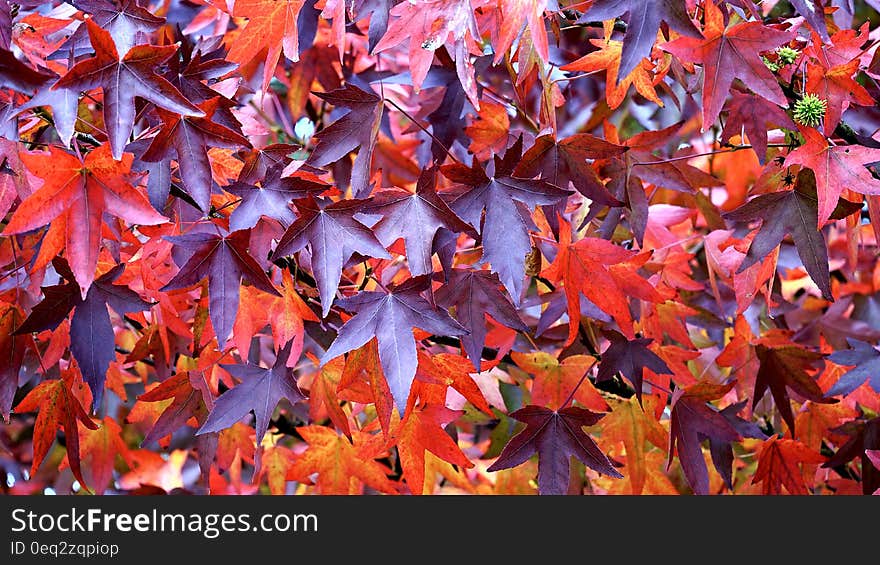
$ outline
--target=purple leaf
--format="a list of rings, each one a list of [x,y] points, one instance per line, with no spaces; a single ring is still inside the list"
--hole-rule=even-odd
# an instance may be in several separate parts
[[[10,88],[24,94],[33,94],[37,92],[44,86],[47,81],[51,80],[51,76],[34,70],[29,66],[16,58],[12,52],[5,49],[0,49],[0,88]]]
[[[239,287],[243,278],[259,289],[276,296],[280,295],[259,265],[248,253],[250,230],[239,230],[225,236],[205,233],[192,233],[180,236],[166,236],[167,240],[192,253],[188,259],[174,278],[160,290],[164,291],[183,288],[197,284],[204,278],[208,277],[209,314],[220,348],[225,347],[237,314],[239,305]]]
[[[671,422],[669,456],[670,465],[677,446],[678,456],[686,479],[696,494],[705,495],[709,493],[709,477],[701,447],[702,440],[708,438],[717,445],[727,446],[731,442],[741,439],[740,435],[727,418],[707,402],[708,399],[720,397],[734,385],[708,385],[716,394],[700,394],[690,393],[688,389],[678,389],[673,396],[673,405],[670,418]],[[693,387],[707,387],[699,383]]]
[[[221,365],[231,374],[243,381],[224,393],[216,400],[207,420],[196,434],[202,434],[219,431],[232,426],[252,410],[256,419],[256,438],[257,446],[261,443],[269,424],[273,412],[279,401],[284,398],[293,403],[303,400],[305,396],[298,387],[292,368],[287,367],[293,341],[291,340],[279,352],[272,367],[268,368],[248,364],[230,365]]]
[[[823,233],[817,229],[818,219],[818,204],[814,172],[802,168],[796,180],[795,190],[781,191],[758,196],[736,209],[725,214],[725,218],[738,222],[746,222],[761,219],[762,224],[738,270],[742,272],[765,257],[781,243],[786,234],[790,233],[798,253],[807,272],[819,288],[826,299],[832,300],[827,250]],[[859,210],[862,206],[841,198],[830,218],[840,219]]]
[[[854,365],[855,367],[843,374],[831,389],[827,391],[826,396],[847,395],[867,381],[875,391],[880,392],[880,353],[872,345],[858,340],[848,338],[847,341],[854,349],[834,352],[828,359],[839,365]]]
[[[388,247],[400,238],[404,238],[407,260],[410,272],[414,276],[426,275],[434,272],[431,258],[435,236],[439,229],[445,228],[453,232],[472,232],[473,230],[459,218],[437,194],[434,189],[436,169],[425,169],[419,179],[415,194],[401,190],[387,190],[380,193],[363,208],[364,213],[384,215],[382,219],[373,227],[375,234],[384,246]]]
[[[672,372],[664,361],[646,346],[652,342],[652,338],[641,338],[630,341],[625,336],[615,331],[611,330],[604,332],[610,343],[609,347],[602,353],[597,376],[597,382],[611,380],[615,374],[619,373],[630,381],[641,404],[644,368],[648,368],[658,374],[672,374]]]
[[[796,126],[789,116],[778,106],[760,96],[734,91],[728,105],[729,113],[721,135],[721,140],[728,143],[732,136],[739,135],[744,131],[753,147],[760,163],[764,163],[767,155],[768,125],[773,125],[794,130]]]
[[[436,301],[445,308],[455,306],[455,319],[470,332],[461,338],[465,350],[475,369],[480,371],[482,352],[487,331],[485,316],[489,315],[496,321],[510,328],[520,331],[528,331],[528,327],[524,324],[515,308],[500,289],[500,281],[497,275],[483,270],[456,269],[451,270],[448,282],[436,292]]]
[[[243,198],[230,216],[230,230],[240,230],[254,227],[262,216],[277,219],[285,228],[295,220],[295,214],[289,205],[292,199],[301,198],[311,193],[317,194],[330,187],[327,185],[296,177],[281,178],[283,167],[278,164],[269,169],[263,181],[256,181],[256,184],[236,182],[225,188],[224,190]]]
[[[114,159],[121,159],[124,148],[133,129],[136,116],[134,98],[140,97],[168,111],[190,116],[203,116],[204,112],[192,104],[169,82],[155,73],[157,67],[175,54],[177,47],[172,45],[164,46],[138,45],[130,49],[121,60],[111,36],[90,18],[86,23],[95,55],[78,63],[56,82],[53,88],[74,88],[83,91],[100,86],[103,90],[103,112]]]
[[[14,333],[21,334],[56,328],[67,316],[70,310],[74,309],[70,330],[70,349],[80,368],[83,378],[90,386],[93,396],[93,406],[99,406],[103,396],[105,378],[110,362],[115,359],[115,337],[107,308],[108,305],[118,314],[143,311],[151,305],[141,299],[139,295],[127,287],[111,284],[124,272],[125,264],[119,264],[93,282],[84,300],[66,260],[56,257],[53,262],[57,272],[68,282],[43,288],[44,300],[35,306],[29,316]]]
[[[61,141],[68,147],[74,132],[78,109],[80,92],[71,88],[56,88],[42,88],[28,101],[18,108],[18,112],[42,106],[52,107],[52,116],[55,128]]]
[[[689,37],[700,38],[701,34],[687,14],[686,3],[679,0],[596,0],[576,23],[611,20],[626,14],[627,26],[623,41],[618,82],[628,76],[643,58],[650,57],[652,48],[656,39],[661,20],[665,21],[678,32]]]
[[[158,30],[166,20],[154,15],[145,8],[138,5],[138,0],[72,0],[68,2],[83,12],[92,14],[94,22],[107,30],[113,38],[119,52],[126,52],[136,44],[138,32],[146,34]]]
[[[588,435],[582,431],[582,427],[594,425],[604,416],[579,407],[571,407],[558,411],[538,406],[530,405],[511,413],[511,417],[526,424],[526,429],[513,437],[505,447],[496,461],[486,470],[495,471],[515,467],[525,462],[534,454],[538,453],[538,490],[541,495],[566,495],[570,479],[569,457],[574,456],[591,469],[615,478],[623,478],[611,462]]]
[[[813,30],[819,34],[822,40],[826,42],[830,40],[825,21],[825,16],[823,3],[815,0],[790,0],[791,4],[796,10],[805,20]]]
[[[326,317],[332,305],[345,263],[356,253],[378,258],[391,258],[388,253],[369,228],[354,218],[363,205],[365,201],[351,199],[333,203],[326,200],[317,201],[310,194],[306,199],[295,201],[300,216],[285,232],[272,256],[272,260],[291,255],[309,245],[311,254],[312,274],[317,282],[322,305],[322,315]]]
[[[443,175],[467,189],[449,205],[457,215],[477,230],[482,235],[483,255],[482,262],[491,264],[491,270],[499,275],[502,282],[509,292],[515,304],[519,303],[522,293],[526,254],[530,253],[532,246],[529,231],[537,228],[530,216],[536,205],[554,205],[571,193],[542,180],[523,179],[510,176],[521,156],[522,142],[521,137],[507,152],[502,160],[495,156],[495,171],[493,176],[488,176],[485,170],[475,161],[471,167],[460,164],[445,165],[441,169]]]
[[[351,177],[352,191],[355,198],[367,197],[371,191],[370,178],[370,166],[382,115],[383,100],[372,92],[367,92],[348,83],[342,88],[325,93],[315,93],[315,95],[335,106],[349,108],[349,112],[314,136],[318,143],[310,157],[309,164],[320,168],[340,160],[351,152],[359,148],[358,154],[354,162]]]
[[[208,153],[209,146],[231,149],[242,147],[251,147],[249,141],[237,132],[211,121],[218,106],[219,96],[202,103],[197,107],[204,112],[204,117],[189,117],[161,110],[157,110],[164,123],[162,128],[154,138],[152,144],[140,158],[147,162],[159,162],[168,159],[172,151],[176,156],[184,191],[192,197],[204,213],[210,209],[210,195],[213,182],[211,165]]]
[[[433,306],[419,294],[430,285],[430,277],[423,276],[408,280],[387,293],[379,291],[364,291],[352,297],[339,300],[338,306],[356,313],[339,331],[336,338],[321,359],[322,365],[338,356],[363,346],[373,337],[377,337],[380,362],[391,392],[402,416],[417,367],[417,351],[412,329],[418,328],[436,335],[453,336],[466,335],[467,331],[444,311]]]

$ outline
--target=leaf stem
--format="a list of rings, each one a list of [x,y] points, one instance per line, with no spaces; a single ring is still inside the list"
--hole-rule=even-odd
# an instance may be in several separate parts
[[[392,100],[387,98],[382,100],[387,103],[400,112],[406,117],[415,125],[430,137],[434,142],[438,144],[453,161],[460,164],[460,161],[453,155],[448,147],[440,141],[437,137],[399,105]]]
[[[562,410],[572,401],[577,391],[587,377],[590,372],[589,368],[582,376],[575,387],[571,391],[566,399],[560,406],[558,410]]]
[[[737,145],[726,148],[700,153],[675,157],[656,161],[646,162],[638,162],[633,164],[633,168],[639,166],[646,166],[663,164],[687,160],[699,157],[708,156],[719,154],[730,153],[746,149],[750,149],[754,147],[748,143],[743,145]],[[787,143],[774,143],[766,145],[769,147],[792,147]]]

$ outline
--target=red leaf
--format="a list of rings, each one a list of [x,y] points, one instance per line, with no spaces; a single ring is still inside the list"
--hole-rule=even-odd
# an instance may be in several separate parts
[[[863,166],[880,160],[880,149],[876,149],[857,145],[832,145],[823,135],[813,128],[804,127],[800,129],[806,143],[788,154],[784,163],[785,167],[797,164],[811,169],[815,174],[818,199],[818,228],[823,227],[838,206],[838,200],[845,188],[863,194],[880,195],[880,182]]]
[[[133,224],[154,225],[169,221],[154,210],[142,193],[130,185],[131,154],[124,156],[121,161],[113,161],[109,146],[104,145],[87,154],[83,160],[52,146],[49,153],[23,153],[20,157],[29,170],[44,181],[42,186],[19,205],[3,233],[7,235],[23,233],[43,226],[58,218],[62,219],[65,232],[65,246],[68,260],[84,299],[94,279],[102,237],[102,215],[106,212]]]
[[[782,107],[788,107],[788,103],[776,79],[760,58],[760,52],[770,51],[791,40],[793,34],[768,27],[759,22],[744,22],[729,27],[725,26],[723,14],[714,1],[710,0],[704,3],[706,24],[703,30],[704,39],[683,37],[661,45],[662,49],[684,60],[703,64],[703,94],[702,127],[704,131],[708,130],[717,119],[734,79],[739,79],[757,94]]]

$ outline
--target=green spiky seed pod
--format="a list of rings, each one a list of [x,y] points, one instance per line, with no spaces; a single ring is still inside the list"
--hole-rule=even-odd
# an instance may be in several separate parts
[[[806,94],[803,98],[797,101],[794,106],[793,117],[795,121],[799,124],[811,127],[815,127],[819,125],[824,118],[827,105],[826,101],[813,94]]]
[[[766,57],[762,56],[761,58],[766,67],[772,72],[776,72],[780,69],[778,64],[771,61]]]
[[[779,64],[782,66],[788,65],[794,63],[797,58],[800,54],[799,50],[795,49],[785,46],[786,47],[781,47],[776,50],[776,53],[778,57]]]

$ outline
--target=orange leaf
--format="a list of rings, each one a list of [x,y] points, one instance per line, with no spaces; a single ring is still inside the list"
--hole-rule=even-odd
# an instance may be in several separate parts
[[[464,412],[451,410],[441,405],[432,404],[425,406],[408,409],[405,417],[393,430],[392,435],[396,438],[401,463],[408,486],[413,494],[430,494],[433,490],[433,476],[430,484],[426,484],[426,452],[429,451],[444,461],[466,468],[472,468],[474,465],[460,449],[455,441],[443,430],[443,425],[458,418]]]
[[[799,465],[805,463],[821,463],[825,461],[824,457],[797,440],[781,439],[773,436],[764,442],[759,453],[758,466],[751,484],[763,483],[763,493],[767,495],[781,495],[783,487],[792,495],[805,495],[809,493],[801,469]]]
[[[302,483],[308,481],[311,475],[317,473],[316,486],[321,494],[361,494],[364,484],[384,493],[396,493],[396,487],[386,476],[388,469],[373,459],[381,455],[381,449],[377,448],[375,441],[369,441],[370,435],[356,431],[353,436],[354,443],[330,429],[322,426],[304,426],[296,429],[309,446],[303,454],[298,456],[287,476]]]
[[[635,396],[625,401],[616,400],[612,401],[612,410],[597,427],[601,430],[601,439],[603,446],[610,441],[623,442],[626,458],[624,473],[631,488],[630,494],[638,495],[642,493],[646,484],[651,483],[650,474],[662,474],[662,467],[655,465],[648,467],[649,442],[661,449],[666,449],[668,442],[668,433],[654,416],[660,397],[647,395],[643,397],[644,409],[639,405]],[[659,479],[660,483],[664,483],[663,479]],[[614,483],[620,481],[608,481]]]
[[[14,412],[19,413],[39,411],[34,426],[33,448],[34,452],[30,474],[35,474],[54,440],[59,429],[64,429],[66,447],[71,470],[76,478],[83,486],[87,484],[82,475],[80,465],[80,452],[79,431],[77,427],[77,420],[86,427],[94,430],[99,428],[87,414],[72,389],[76,387],[88,387],[80,380],[71,383],[73,379],[69,371],[63,379],[49,380],[40,383],[15,407]]]
[[[596,363],[596,359],[586,355],[577,355],[566,357],[561,363],[551,354],[544,352],[536,352],[528,353],[512,352],[511,357],[518,366],[535,377],[532,386],[532,403],[556,410],[563,408],[563,404],[574,390],[574,399],[590,410],[601,412],[609,411],[609,407],[599,392],[587,378],[582,379]]]

